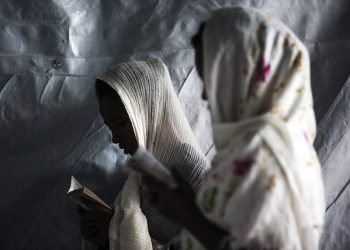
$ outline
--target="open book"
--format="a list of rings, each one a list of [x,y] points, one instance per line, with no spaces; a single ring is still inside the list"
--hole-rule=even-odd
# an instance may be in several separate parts
[[[128,172],[134,172],[149,176],[166,185],[171,188],[177,188],[177,183],[171,172],[164,166],[149,152],[143,147],[139,146],[137,150],[134,154],[133,157],[128,160],[125,165],[122,166],[123,169]]]
[[[72,199],[74,202],[80,206],[85,210],[92,212],[101,212],[110,211],[113,209],[108,205],[100,198],[97,195],[87,188],[82,186],[72,175],[71,177],[71,184],[69,189],[67,193],[68,197]]]

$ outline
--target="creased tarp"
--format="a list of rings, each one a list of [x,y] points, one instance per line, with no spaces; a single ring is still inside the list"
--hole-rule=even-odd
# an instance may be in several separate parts
[[[346,0],[303,0],[283,1],[241,0],[237,1],[133,0],[38,0],[34,1],[18,0],[0,0],[0,189],[2,200],[0,204],[0,249],[79,249],[81,244],[77,216],[73,203],[65,197],[71,174],[102,196],[107,202],[111,202],[121,187],[126,176],[117,168],[126,158],[116,145],[111,144],[109,132],[99,115],[93,84],[96,76],[102,73],[111,65],[128,60],[152,57],[161,58],[167,64],[183,107],[202,149],[211,158],[215,152],[210,134],[210,121],[206,103],[200,100],[200,82],[193,66],[193,52],[189,40],[201,21],[207,19],[210,9],[239,4],[257,7],[280,17],[306,44],[310,52],[312,65],[312,81],[319,132],[316,144],[322,162],[328,206],[325,231],[321,245],[321,249],[348,249],[350,233],[348,221],[350,216],[348,182],[350,174],[347,156],[349,145],[346,108],[349,96],[345,83],[349,76],[350,52],[350,31],[347,25],[350,21],[350,2]]]
[[[349,226],[350,208],[350,156],[349,152],[350,146],[350,91],[350,78],[344,86],[334,102],[325,115],[318,127],[318,136],[315,145],[319,153],[320,163],[321,161],[326,193],[326,207],[327,212],[326,221],[326,229],[323,236],[322,243],[323,249],[345,249],[344,246],[350,247],[350,230]]]

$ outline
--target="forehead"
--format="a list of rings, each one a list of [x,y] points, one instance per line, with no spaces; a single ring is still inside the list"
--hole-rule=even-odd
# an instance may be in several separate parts
[[[127,113],[123,103],[122,102],[120,98],[117,94],[108,94],[104,96],[99,100],[99,108],[101,113],[105,118],[109,118],[122,117],[127,116]]]

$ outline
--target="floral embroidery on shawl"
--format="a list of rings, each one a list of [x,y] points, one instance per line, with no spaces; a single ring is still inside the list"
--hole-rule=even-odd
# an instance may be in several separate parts
[[[267,81],[266,80],[269,76],[271,72],[271,68],[270,64],[267,64],[264,59],[260,59],[258,63],[257,74],[257,80],[263,82]]]
[[[234,160],[233,163],[233,174],[237,176],[245,176],[249,171],[254,163],[254,160],[252,159],[245,159],[241,160]]]
[[[204,210],[208,213],[210,213],[215,207],[215,199],[218,192],[218,187],[217,189],[216,185],[205,190],[203,197],[203,202],[202,202]]]

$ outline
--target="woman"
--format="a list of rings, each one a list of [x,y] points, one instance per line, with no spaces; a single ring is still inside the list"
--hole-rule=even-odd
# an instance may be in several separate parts
[[[137,61],[116,65],[106,72],[96,83],[96,90],[99,101],[100,112],[106,124],[111,130],[114,142],[119,144],[124,151],[131,154],[141,145],[149,151],[166,167],[177,166],[177,170],[189,181],[194,189],[198,188],[208,167],[208,163],[196,142],[173,88],[169,73],[164,63],[156,59],[144,61]],[[153,249],[152,244],[158,247],[162,245],[166,246],[172,243],[181,230],[181,226],[166,219],[157,212],[144,197],[144,192],[138,176],[131,173],[115,203],[115,212],[109,227],[109,239],[110,249],[125,249],[129,250],[138,249]],[[101,246],[107,246],[106,231],[111,216],[91,216],[86,214],[82,218],[82,227],[83,235]],[[103,237],[97,237],[103,233]],[[92,217],[97,218],[94,222]]]
[[[215,11],[210,19],[202,28],[202,33],[195,37],[196,47],[196,64],[203,80],[212,115],[214,140],[218,152],[212,164],[213,167],[194,199],[186,182],[179,174],[174,173],[180,185],[176,191],[170,190],[148,177],[144,177],[145,184],[158,199],[153,203],[163,214],[186,227],[189,233],[183,236],[183,249],[318,249],[318,243],[322,230],[325,207],[320,167],[313,145],[316,130],[310,81],[309,57],[306,49],[291,31],[276,19],[250,8],[233,8]],[[172,204],[182,203],[181,209],[170,209]],[[191,211],[191,216],[186,215],[184,211]]]

